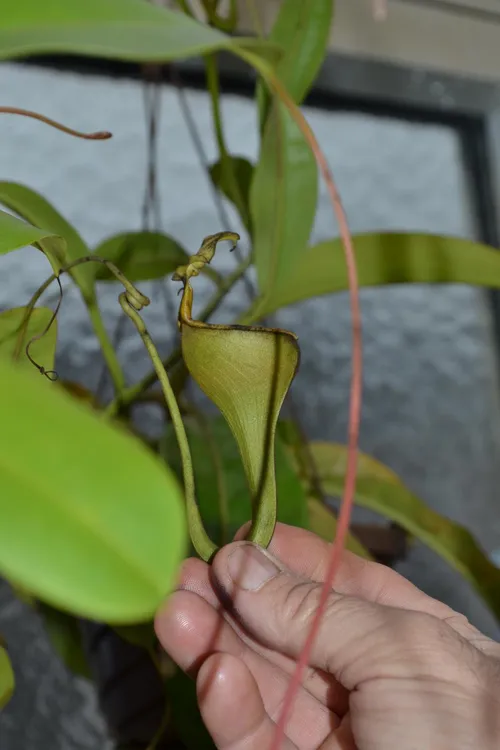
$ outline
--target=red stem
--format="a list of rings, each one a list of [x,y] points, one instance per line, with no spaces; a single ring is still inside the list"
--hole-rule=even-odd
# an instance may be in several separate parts
[[[353,244],[345,212],[331,172],[325,157],[309,125],[303,117],[298,118],[294,117],[312,150],[328,189],[343,245],[348,276],[352,327],[352,369],[350,391],[348,435],[348,455],[344,489],[336,533],[324,582],[321,590],[320,601],[302,651],[298,660],[288,688],[271,746],[271,750],[279,750],[285,735],[286,724],[308,663],[312,648],[340,561],[349,527],[355,491],[358,443],[362,394],[362,350],[361,319],[356,261]],[[279,94],[292,113],[298,110],[284,89],[280,87]]]
[[[68,127],[43,115],[30,110],[20,108],[5,106],[0,106],[0,113],[13,114],[24,116],[38,120],[70,135],[80,138],[90,140],[104,140],[112,137],[111,133],[107,131],[100,131],[92,133],[83,133]]]

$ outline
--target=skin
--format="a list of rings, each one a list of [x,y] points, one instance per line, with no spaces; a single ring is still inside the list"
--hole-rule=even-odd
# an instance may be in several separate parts
[[[461,615],[428,596],[392,570],[345,551],[311,657],[311,664],[296,699],[282,750],[479,750],[500,749],[500,645],[481,634]],[[184,563],[179,588],[156,618],[156,630],[161,643],[177,664],[196,679],[201,713],[219,750],[263,750],[270,747],[286,689],[316,608],[331,546],[305,530],[279,524],[267,553],[248,542],[235,542],[220,550],[211,567],[194,558]]]

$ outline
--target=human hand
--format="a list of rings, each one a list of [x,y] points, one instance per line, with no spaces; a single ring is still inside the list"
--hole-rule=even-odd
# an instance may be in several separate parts
[[[480,634],[463,616],[424,594],[394,571],[345,551],[311,656],[311,666],[307,671],[290,716],[283,750],[498,750],[500,746],[500,645]],[[269,748],[289,680],[317,607],[331,546],[305,530],[278,524],[268,554],[245,541],[227,545],[217,555],[211,567],[194,558],[183,565],[179,592],[174,593],[156,619],[156,630],[161,643],[181,668],[196,678],[201,714],[218,748],[224,750],[265,750]]]

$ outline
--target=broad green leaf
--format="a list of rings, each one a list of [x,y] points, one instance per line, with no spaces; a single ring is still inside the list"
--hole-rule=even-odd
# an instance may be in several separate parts
[[[315,79],[326,53],[331,29],[334,6],[334,0],[282,0],[276,20],[268,37],[269,41],[279,44],[285,51],[276,68],[276,73],[296,103],[301,103]],[[258,98],[262,97],[261,122],[264,122],[268,110],[269,96],[265,87],[259,84]]]
[[[469,240],[428,234],[406,233],[357,234],[353,237],[360,286],[372,286],[407,283],[462,283],[495,288],[500,288],[500,252],[494,248]],[[341,241],[337,239],[323,242],[302,252],[296,260],[283,284],[276,290],[272,299],[266,300],[258,310],[258,316],[266,316],[280,308],[309,298],[347,289],[348,285],[344,256]]]
[[[8,703],[13,693],[15,685],[14,675],[9,657],[7,651],[4,646],[2,639],[0,637],[0,710]]]
[[[273,59],[277,57],[277,50],[275,46],[260,40],[232,38],[181,13],[158,7],[143,0],[47,0],[42,3],[37,0],[25,0],[21,3],[8,0],[0,16],[0,58],[14,58],[37,54],[65,53],[144,62],[164,62],[224,49],[238,52],[239,48]]]
[[[475,588],[495,615],[500,619],[500,569],[493,564],[467,529],[431,509],[405,487],[399,479],[395,479],[392,470],[386,469],[385,475],[381,464],[368,456],[361,454],[357,480],[355,501],[359,505],[376,512],[396,523],[443,558],[463,575]],[[343,491],[347,449],[344,445],[310,443],[313,456],[317,457],[317,464],[323,488],[328,495],[340,497]],[[326,460],[329,452],[331,461]]]
[[[167,235],[160,233],[143,231],[143,232],[123,233],[112,237],[102,242],[95,250],[94,254],[104,259],[112,261],[124,274],[130,282],[135,282],[161,278],[168,274],[173,273],[178,266],[187,263],[189,257],[177,241]],[[101,281],[117,281],[105,266],[96,264],[93,266],[96,280]]]
[[[0,573],[47,603],[72,614],[116,624],[136,623],[151,618],[163,599],[172,589],[185,548],[186,526],[179,485],[167,468],[137,439],[116,428],[58,388],[47,388],[44,378],[0,359],[0,412],[7,429],[0,431]]]
[[[40,603],[38,607],[38,611],[43,621],[45,628],[53,647],[67,668],[74,674],[90,679],[91,675],[84,649],[81,630],[77,619],[70,615],[46,604]]]
[[[244,157],[228,155],[227,159],[231,162],[238,195],[235,194],[235,187],[228,175],[224,172],[221,159],[210,166],[209,171],[212,182],[235,206],[239,212],[243,223],[247,230],[252,234],[251,224],[249,211],[250,187],[254,171],[254,165]],[[241,210],[240,202],[244,205],[244,211]]]
[[[0,185],[0,203],[6,206],[27,221],[36,226],[48,229],[55,234],[65,238],[66,250],[64,264],[90,254],[89,248],[71,224],[41,195],[32,189],[21,184],[3,181]],[[93,264],[86,264],[72,270],[71,274],[75,281],[80,287],[85,299],[92,298],[93,290],[92,280],[94,272]],[[1,19],[0,21],[0,36],[1,34]]]
[[[253,246],[260,290],[265,299],[272,297],[275,289],[283,284],[295,267],[308,242],[316,211],[318,180],[316,162],[298,127],[282,104],[274,100],[266,123],[259,161],[255,169],[250,191],[250,206],[253,231]]]
[[[64,239],[48,230],[44,230],[26,223],[5,212],[0,210],[0,256],[29,245],[34,245],[44,252],[53,269],[54,273],[58,273],[61,268],[66,262],[66,244]]]
[[[335,538],[337,526],[337,520],[332,510],[325,505],[318,498],[310,496],[308,500],[309,524],[309,529],[318,536],[331,543]],[[348,534],[346,542],[346,548],[350,551],[359,556],[369,560],[373,559],[368,551],[353,534]]]
[[[33,370],[35,368],[26,355],[25,348],[33,337],[43,334],[42,338],[34,341],[30,347],[30,356],[47,371],[54,370],[54,364],[57,340],[57,320],[53,321],[48,331],[46,329],[53,315],[53,311],[47,308],[41,307],[33,310],[28,322],[27,329],[23,338],[18,360],[19,363]],[[14,358],[19,332],[24,320],[26,308],[22,307],[8,310],[0,314],[0,358],[10,359]]]
[[[181,302],[179,316],[183,360],[194,380],[218,408],[226,420],[238,444],[254,504],[254,525],[250,536],[252,540],[266,547],[272,537],[276,516],[276,499],[275,468],[273,462],[276,426],[282,404],[298,367],[300,354],[296,336],[292,333],[276,328],[212,325],[193,320],[191,316],[192,287],[186,284]]]
[[[212,440],[214,449],[219,453],[227,499],[228,527],[225,531],[225,541],[231,541],[238,529],[251,519],[251,499],[247,480],[237,444],[226,422],[220,417],[207,421],[207,426],[191,417],[185,421],[194,467],[197,499],[205,526],[210,537],[217,541],[221,541],[221,515],[217,471],[208,441]],[[278,497],[277,516],[278,521],[291,525],[308,528],[308,512],[305,493],[291,465],[281,441],[277,440],[275,454],[277,499]],[[171,467],[181,476],[182,470],[178,448],[173,429],[169,426],[166,432],[162,452]]]
[[[200,713],[195,681],[177,667],[174,675],[166,680],[166,689],[171,709],[172,724],[179,738],[188,750],[217,750],[204,724]]]

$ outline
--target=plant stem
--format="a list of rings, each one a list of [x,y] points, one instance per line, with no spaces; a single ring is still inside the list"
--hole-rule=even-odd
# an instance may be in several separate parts
[[[177,401],[163,364],[152,339],[142,319],[129,298],[127,292],[123,292],[118,299],[125,313],[132,321],[142,339],[152,361],[164,395],[170,414],[180,451],[183,470],[183,477],[190,536],[194,547],[202,559],[209,562],[217,550],[217,546],[211,541],[204,529],[200,513],[196,502],[194,476],[192,461],[188,440]]]
[[[237,267],[233,273],[226,277],[221,285],[202,312],[199,318],[202,322],[206,321],[215,311],[235,283],[244,275],[251,263],[251,258],[248,257]],[[123,390],[121,396],[117,396],[108,406],[104,412],[109,416],[115,416],[121,407],[130,405],[134,400],[155,383],[158,379],[156,371],[154,370],[136,384]],[[169,370],[181,360],[181,350],[178,346],[163,363],[165,370]]]
[[[256,4],[255,0],[246,0],[247,7],[249,14],[252,18],[253,23],[255,32],[259,38],[264,38],[264,30],[262,22]]]
[[[223,181],[228,185],[234,202],[243,222],[244,226],[248,229],[249,225],[249,213],[242,194],[237,180],[233,161],[226,146],[223,125],[222,115],[220,103],[220,88],[216,54],[214,53],[205,56],[205,60],[207,84],[210,96],[215,134],[220,157]]]
[[[304,675],[304,671],[308,663],[312,648],[340,562],[349,528],[356,484],[357,460],[362,394],[362,373],[363,367],[361,317],[357,268],[352,239],[346,215],[332,174],[326,159],[310,126],[271,67],[251,52],[244,50],[239,53],[259,71],[272,91],[277,94],[290,113],[313,153],[328,190],[334,212],[337,219],[343,246],[349,283],[352,330],[352,367],[349,406],[348,431],[348,454],[344,488],[336,534],[321,590],[319,603],[304,645],[289,683],[278,720],[271,745],[271,750],[279,750],[285,735],[286,723]]]
[[[99,341],[102,352],[104,358],[113,381],[118,398],[125,388],[125,381],[123,372],[111,340],[107,331],[104,325],[96,296],[92,294],[92,299],[86,300],[89,316],[95,333]]]

